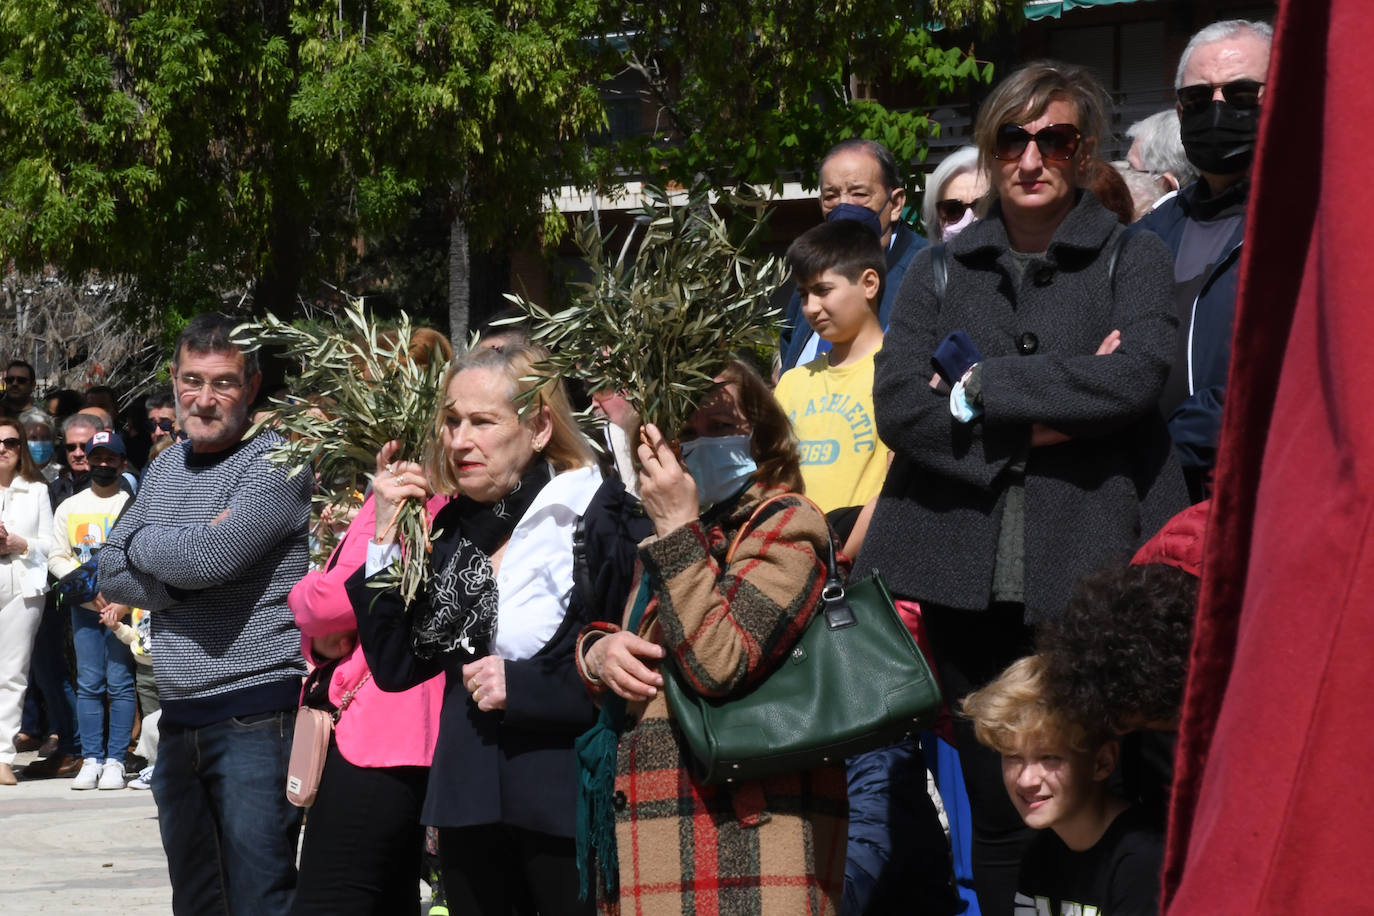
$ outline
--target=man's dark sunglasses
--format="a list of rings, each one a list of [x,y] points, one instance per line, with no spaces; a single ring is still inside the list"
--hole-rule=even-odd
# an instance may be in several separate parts
[[[1220,89],[1225,101],[1237,108],[1252,109],[1259,106],[1261,92],[1264,83],[1248,79],[1241,79],[1222,84],[1199,84],[1181,87],[1176,92],[1179,105],[1184,112],[1195,111],[1209,104],[1212,100],[1215,90]]]
[[[74,452],[79,449],[84,451],[85,446],[84,443],[69,443],[65,444],[65,448],[68,453]]]
[[[27,377],[15,376],[4,376],[4,383],[7,385],[32,384],[32,379]]]
[[[1067,161],[1072,159],[1078,148],[1082,138],[1080,131],[1073,124],[1050,124],[1034,134],[1015,124],[1003,124],[997,131],[994,147],[994,158],[1001,161],[1012,161],[1020,159],[1030,142],[1034,141],[1042,158],[1057,161]]]
[[[943,222],[950,223],[957,222],[964,217],[964,213],[975,206],[975,202],[966,202],[956,198],[937,200],[936,210],[939,217]]]
[[[170,419],[163,418],[156,420],[151,420],[146,421],[146,429],[150,432],[154,430],[161,430],[165,432],[171,432],[174,427],[174,422]]]

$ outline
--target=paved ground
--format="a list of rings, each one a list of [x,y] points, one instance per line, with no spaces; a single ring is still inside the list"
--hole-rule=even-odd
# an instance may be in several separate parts
[[[72,792],[70,779],[22,781],[18,786],[0,788],[0,896],[5,914],[104,914],[114,912],[156,914],[171,913],[171,893],[151,792],[130,790]],[[37,758],[32,752],[17,757],[15,770]]]
[[[72,791],[70,778],[23,781],[21,767],[36,759],[36,753],[19,754],[14,768],[20,775],[19,786],[0,786],[0,914],[93,914],[132,913],[148,916],[171,913],[171,891],[158,829],[156,808],[150,791]],[[428,902],[428,888],[421,883],[421,899]]]

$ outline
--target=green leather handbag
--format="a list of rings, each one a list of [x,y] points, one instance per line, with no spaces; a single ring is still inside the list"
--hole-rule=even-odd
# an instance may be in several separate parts
[[[695,760],[697,780],[708,785],[748,780],[842,763],[845,757],[889,744],[933,722],[942,704],[940,689],[923,655],[896,610],[890,593],[879,574],[846,585],[838,576],[833,535],[829,547],[829,572],[819,607],[795,647],[771,673],[743,693],[723,698],[702,697],[693,690],[675,664],[663,665],[664,687],[671,712]],[[726,557],[727,568],[743,533],[772,498],[761,504],[738,534]]]

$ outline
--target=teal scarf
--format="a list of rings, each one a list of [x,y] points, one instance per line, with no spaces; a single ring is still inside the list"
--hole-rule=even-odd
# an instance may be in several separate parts
[[[595,725],[575,741],[575,748],[580,766],[576,845],[580,900],[587,900],[593,868],[599,867],[605,892],[609,897],[618,891],[618,868],[613,801],[619,739],[625,724],[626,700],[611,691],[606,697]],[[642,575],[626,630],[637,632],[651,595],[649,578],[647,572]]]

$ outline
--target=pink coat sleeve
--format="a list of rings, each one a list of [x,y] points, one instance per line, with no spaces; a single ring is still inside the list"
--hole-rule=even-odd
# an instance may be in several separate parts
[[[367,543],[375,527],[375,504],[369,494],[324,569],[311,571],[293,587],[288,597],[288,603],[306,644],[310,638],[357,629],[353,610],[344,586],[345,581],[366,561]]]

